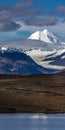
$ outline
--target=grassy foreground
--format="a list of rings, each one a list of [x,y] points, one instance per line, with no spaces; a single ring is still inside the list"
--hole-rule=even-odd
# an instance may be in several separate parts
[[[14,76],[4,75],[0,75],[0,112],[3,113],[9,112],[16,113],[29,113],[27,112],[34,113],[41,113],[39,112],[48,113],[65,113],[65,76],[57,75],[39,75],[23,76]]]

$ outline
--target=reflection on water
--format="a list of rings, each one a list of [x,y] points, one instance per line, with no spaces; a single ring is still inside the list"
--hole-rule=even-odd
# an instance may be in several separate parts
[[[13,114],[9,115],[5,114],[6,115],[2,114],[0,116],[0,130],[65,130],[65,114],[63,115],[52,115],[38,114],[17,114],[15,115],[16,114],[11,115]]]

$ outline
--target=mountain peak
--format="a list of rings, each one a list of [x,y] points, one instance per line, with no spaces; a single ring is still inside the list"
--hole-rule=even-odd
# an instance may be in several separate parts
[[[38,40],[48,43],[57,43],[61,42],[57,37],[46,29],[42,30],[44,31],[37,31],[32,34],[28,39],[34,40]]]
[[[48,30],[46,29],[43,30],[44,33],[48,33]]]

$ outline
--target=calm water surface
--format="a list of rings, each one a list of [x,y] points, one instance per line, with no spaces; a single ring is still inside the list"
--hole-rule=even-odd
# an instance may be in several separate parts
[[[57,115],[52,115],[38,114],[9,114],[11,115],[7,114],[1,114],[0,117],[0,130],[65,130],[65,114],[61,115],[63,114]]]

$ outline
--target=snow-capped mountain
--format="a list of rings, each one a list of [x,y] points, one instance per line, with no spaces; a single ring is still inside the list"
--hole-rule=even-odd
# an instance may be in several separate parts
[[[16,41],[12,42],[12,40],[10,45],[10,42],[4,42],[1,44],[0,51],[0,73],[4,73],[17,74],[31,74],[52,73],[59,71],[63,69],[65,69],[65,44],[55,36],[47,30],[45,29],[46,30],[36,32],[29,37],[28,39],[24,39],[20,41]],[[16,49],[15,47],[16,45]],[[3,46],[4,45],[6,46]]]
[[[33,59],[29,56],[25,54],[22,50],[23,49],[9,48],[2,47],[1,49],[0,47],[0,74],[22,74],[20,75],[25,74],[40,74],[49,73],[50,69],[48,72],[48,69],[45,68],[38,65],[37,66],[37,62],[36,64]]]
[[[33,40],[27,38],[27,39],[16,40],[12,41],[6,41],[0,42],[0,47],[2,47],[9,48],[7,47],[15,48],[15,47],[19,49],[19,48],[23,48],[21,49],[25,51],[26,50],[27,50],[33,49],[38,48],[36,49],[43,48],[44,51],[53,51],[54,49],[59,50],[60,49],[64,49],[65,48],[65,44],[60,40],[58,40],[62,42],[58,43],[53,43],[53,44],[45,42],[38,40],[33,39]]]
[[[13,48],[7,48],[3,47],[1,48],[0,49],[0,74],[4,74],[2,73],[7,74],[44,74],[53,73],[61,70],[65,68],[65,49],[58,50],[54,49],[53,51],[44,51],[43,48],[37,48],[24,51],[25,50]]]
[[[38,31],[32,34],[28,39],[32,39],[30,40],[33,41],[35,44],[35,40],[39,42],[40,46],[36,47],[35,45],[35,48],[31,48],[31,49],[26,51],[26,54],[30,56],[37,64],[48,69],[53,69],[60,70],[65,68],[65,44],[58,38],[53,34],[46,29],[42,30],[44,31]],[[53,44],[50,44],[51,43]]]
[[[60,43],[62,41],[60,40],[54,35],[46,29],[42,30],[44,31],[38,31],[33,33],[28,39],[34,40],[38,40],[48,43]]]

